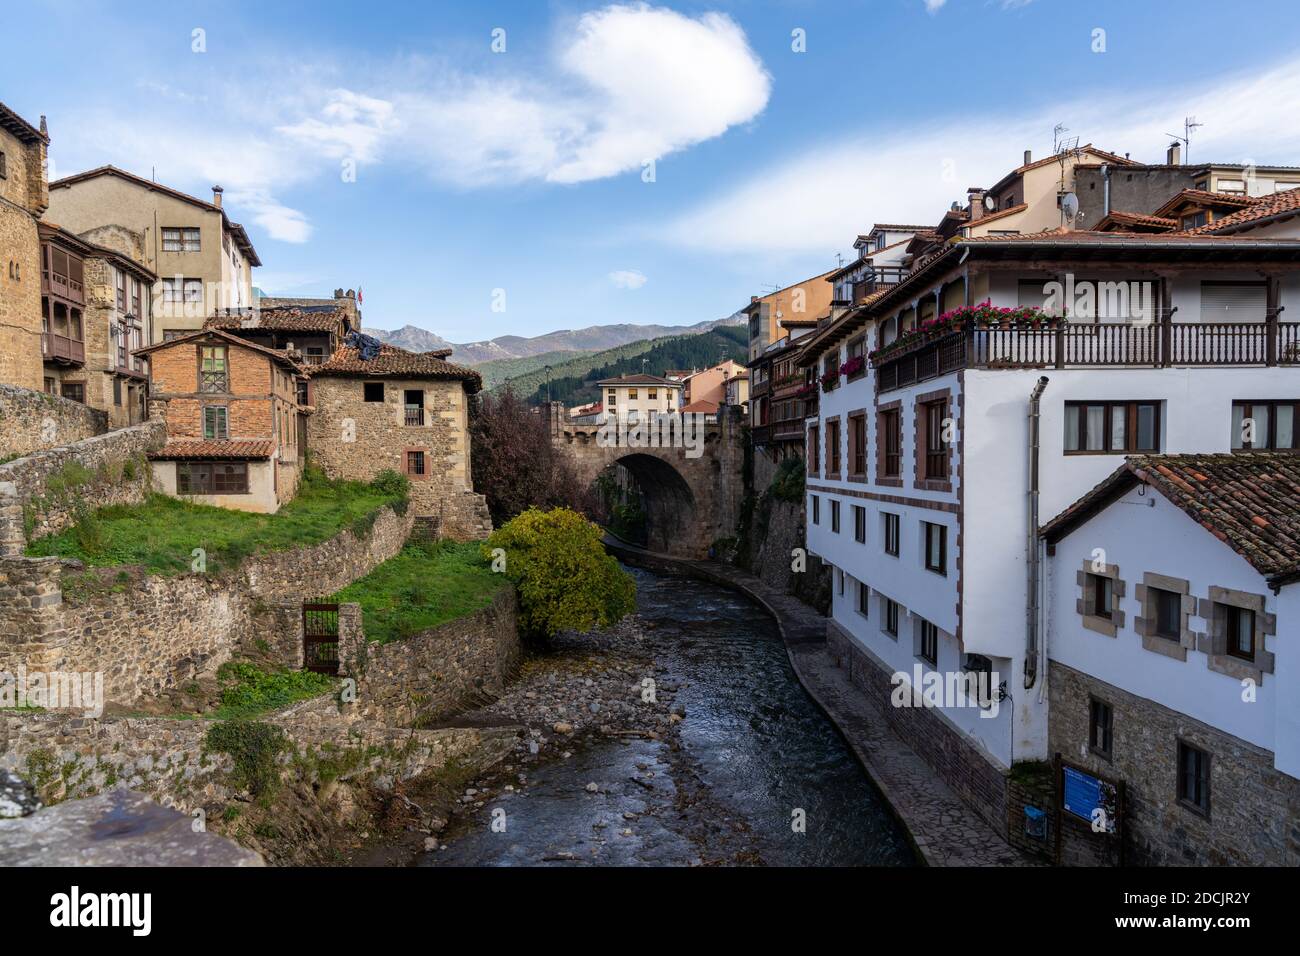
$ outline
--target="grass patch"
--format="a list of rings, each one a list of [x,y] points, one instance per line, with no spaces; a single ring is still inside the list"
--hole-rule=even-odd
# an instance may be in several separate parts
[[[218,680],[222,685],[220,706],[208,716],[223,720],[238,720],[252,718],[328,692],[334,687],[334,680],[326,675],[314,672],[282,670],[267,672],[248,662],[231,662],[222,665],[218,672]]]
[[[55,556],[79,559],[92,568],[141,564],[148,572],[169,575],[190,572],[196,549],[204,549],[209,574],[231,569],[251,555],[312,545],[329,539],[346,528],[367,534],[382,506],[404,504],[405,498],[391,486],[327,479],[318,471],[308,470],[296,497],[273,515],[262,515],[191,503],[156,493],[139,505],[114,506],[98,510],[63,532],[32,541],[26,552],[29,556]]]
[[[478,543],[411,542],[395,557],[379,565],[367,575],[336,594],[331,600],[359,603],[362,608],[365,633],[369,640],[383,642],[398,640],[486,607],[505,580],[503,576],[492,572],[481,556]]]

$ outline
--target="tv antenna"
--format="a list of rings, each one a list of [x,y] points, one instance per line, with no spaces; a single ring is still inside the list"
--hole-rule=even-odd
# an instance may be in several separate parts
[[[1079,144],[1079,136],[1067,137],[1064,134],[1070,129],[1063,124],[1057,123],[1053,130],[1054,153],[1062,157],[1077,152]]]
[[[1186,164],[1190,162],[1190,142],[1193,132],[1204,125],[1196,120],[1195,116],[1187,116],[1184,121],[1184,134],[1180,136],[1176,134],[1165,134],[1169,137],[1183,144],[1184,154],[1183,162]]]

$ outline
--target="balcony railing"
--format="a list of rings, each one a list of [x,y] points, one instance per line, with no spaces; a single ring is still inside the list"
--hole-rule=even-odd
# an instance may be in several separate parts
[[[404,410],[405,412],[405,426],[424,426],[424,408],[420,406],[407,405]]]
[[[873,359],[879,391],[901,387],[964,368],[1015,369],[1060,368],[1158,368],[1176,366],[1228,367],[1247,366],[1300,365],[1300,323],[1281,323],[1274,317],[1262,322],[1173,323],[1167,314],[1164,320],[1150,323],[1080,323],[1056,322],[1036,327],[966,327],[918,339]]]
[[[910,274],[910,270],[900,266],[881,266],[874,267],[871,275],[853,284],[853,304],[858,304],[867,296],[873,293],[899,284],[906,276]]]
[[[42,346],[43,358],[48,360],[79,364],[84,364],[85,358],[84,342],[69,337],[45,331],[42,335]]]

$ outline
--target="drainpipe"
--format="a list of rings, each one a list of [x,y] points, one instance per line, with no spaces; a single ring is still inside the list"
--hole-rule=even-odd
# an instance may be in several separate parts
[[[1038,662],[1039,589],[1040,570],[1037,531],[1039,524],[1039,450],[1040,398],[1049,381],[1046,376],[1041,376],[1030,395],[1028,413],[1029,435],[1029,468],[1030,478],[1029,501],[1028,558],[1028,585],[1026,615],[1026,645],[1024,671],[1024,688],[1033,688],[1037,678]]]
[[[1109,214],[1110,210],[1110,168],[1108,164],[1102,164],[1101,171],[1103,178],[1103,218]]]

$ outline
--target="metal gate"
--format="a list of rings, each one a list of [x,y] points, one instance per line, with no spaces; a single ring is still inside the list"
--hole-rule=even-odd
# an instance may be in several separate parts
[[[337,674],[339,665],[338,645],[339,639],[338,603],[314,602],[302,604],[304,653],[304,670],[333,675]]]

